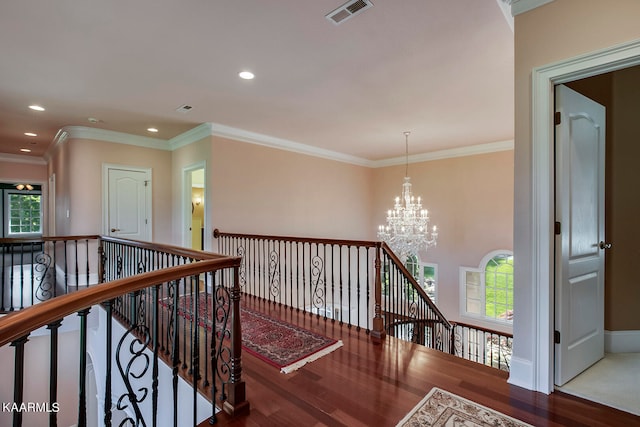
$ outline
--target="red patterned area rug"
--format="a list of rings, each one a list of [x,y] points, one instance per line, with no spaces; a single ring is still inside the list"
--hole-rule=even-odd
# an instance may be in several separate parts
[[[334,351],[343,345],[342,341],[333,339],[244,307],[241,307],[242,344],[244,350],[269,364],[278,368],[284,373],[290,373],[313,361]],[[205,305],[205,294],[199,293],[199,320],[200,326],[204,326],[211,331],[211,321],[212,305],[211,295],[209,294]],[[189,295],[179,297],[179,307],[178,314],[186,319],[191,320],[193,311],[192,297]],[[169,304],[163,299],[160,304],[165,307]]]
[[[461,427],[533,427],[533,426],[451,393],[434,387],[425,398],[402,420],[395,427],[420,427],[424,426]]]

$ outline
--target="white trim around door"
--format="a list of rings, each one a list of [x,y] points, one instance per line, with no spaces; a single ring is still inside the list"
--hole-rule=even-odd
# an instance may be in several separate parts
[[[531,321],[535,328],[533,339],[534,343],[531,363],[525,360],[512,366],[510,382],[534,390],[546,393],[552,392],[554,388],[553,374],[554,346],[553,341],[554,319],[554,241],[553,237],[554,207],[553,175],[554,171],[554,126],[553,121],[554,85],[626,68],[640,64],[640,39],[632,42],[533,69],[532,74],[532,203],[533,214],[532,223],[531,255],[529,261],[532,270],[531,287],[535,306],[532,319],[522,319],[526,322]]]

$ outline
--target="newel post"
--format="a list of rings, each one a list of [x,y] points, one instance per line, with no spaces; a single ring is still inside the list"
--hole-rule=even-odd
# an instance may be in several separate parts
[[[385,338],[384,321],[382,314],[382,291],[381,264],[382,266],[381,257],[381,243],[377,241],[376,246],[375,273],[374,296],[375,300],[373,326],[371,336],[372,342],[379,343]]]
[[[237,415],[247,413],[250,408],[249,403],[246,399],[246,393],[245,384],[241,377],[241,352],[242,336],[240,318],[240,298],[239,267],[237,266],[233,268],[234,281],[231,293],[231,325],[232,329],[231,340],[231,360],[230,375],[227,399],[223,404],[223,408],[229,415]]]

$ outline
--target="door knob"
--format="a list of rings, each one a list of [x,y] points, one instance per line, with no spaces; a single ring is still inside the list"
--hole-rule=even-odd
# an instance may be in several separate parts
[[[613,246],[612,245],[611,243],[605,243],[604,241],[600,241],[598,245],[600,249],[609,249]]]
[[[116,228],[111,228],[111,232],[117,232],[121,230]]]

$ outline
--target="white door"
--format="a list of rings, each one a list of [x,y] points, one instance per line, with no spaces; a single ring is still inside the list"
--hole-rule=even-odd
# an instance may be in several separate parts
[[[561,386],[604,356],[604,252],[605,110],[603,106],[560,84],[556,89],[556,110],[559,114],[561,123],[556,126],[556,222],[556,257],[555,384]]]
[[[108,190],[107,188],[106,228],[105,232],[111,236],[137,240],[149,241],[151,236],[150,232],[151,184],[151,174],[149,170],[138,170],[107,167],[107,174]]]

